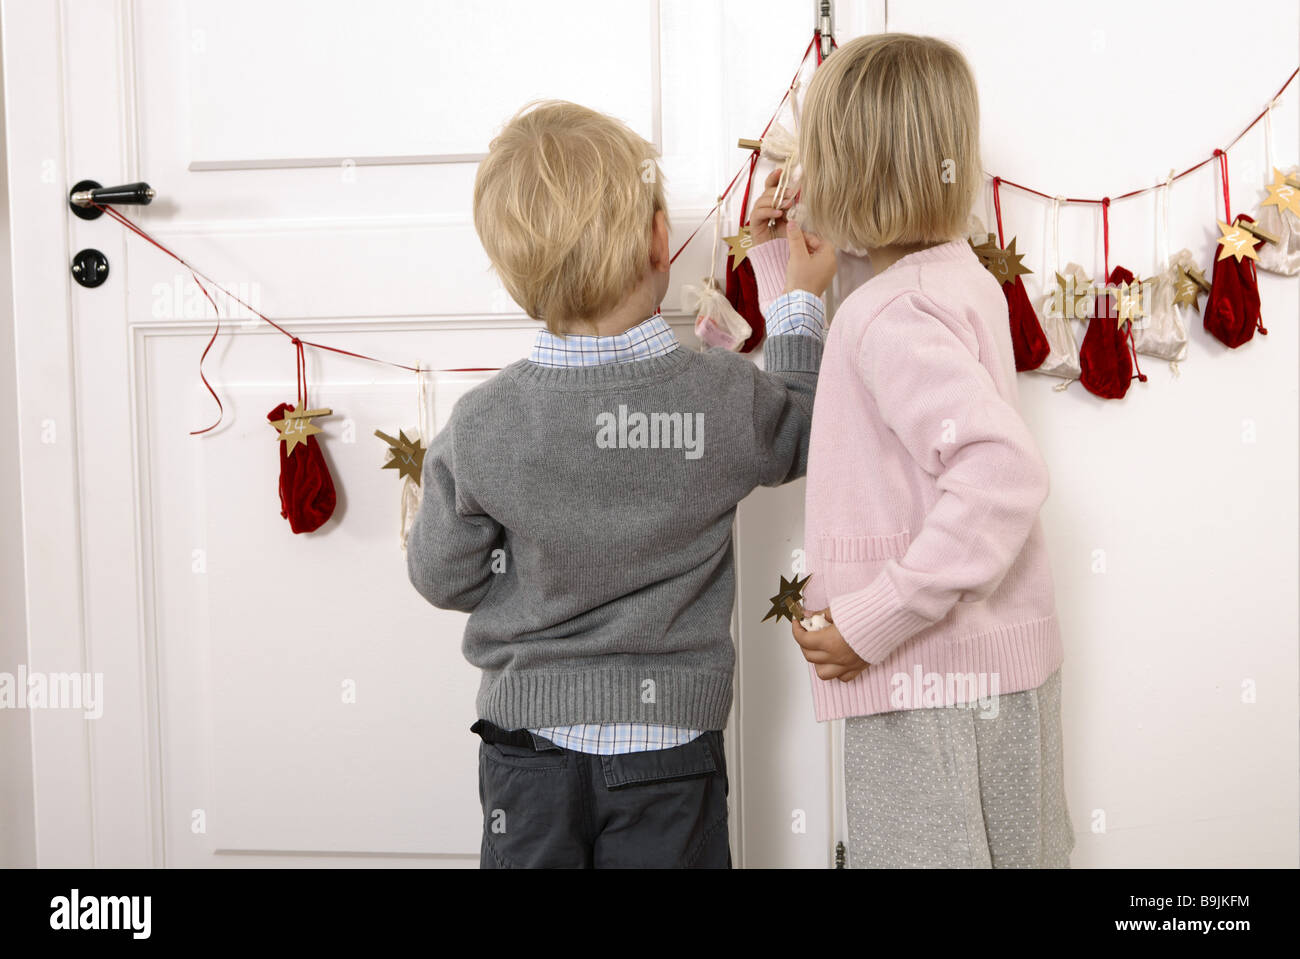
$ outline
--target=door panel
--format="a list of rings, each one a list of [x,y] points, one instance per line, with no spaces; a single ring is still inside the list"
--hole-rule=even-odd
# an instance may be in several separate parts
[[[217,414],[197,367],[215,320],[187,271],[107,218],[82,222],[65,210],[71,183],[149,181],[159,193],[151,208],[125,211],[168,246],[299,336],[425,368],[499,367],[525,355],[536,329],[492,277],[471,223],[474,158],[523,101],[565,96],[618,115],[661,147],[676,243],[686,239],[745,157],[735,139],[757,135],[786,87],[811,30],[811,4],[639,0],[623,4],[313,3],[5,0],[6,87],[33,92],[9,107],[20,400],[32,667],[103,671],[106,714],[92,725],[57,713],[33,716],[40,864],[476,864],[478,825],[473,699],[478,677],[459,654],[464,616],[432,610],[409,586],[398,541],[399,486],[372,431],[414,426],[416,393],[411,373],[332,353],[307,352],[312,405],[331,407],[321,439],[340,497],[335,517],[317,533],[295,537],[279,514],[276,443],[265,413],[295,393],[294,349],[285,337],[223,300],[223,330],[202,368],[226,406],[220,427],[195,437]],[[739,513],[739,703],[729,734],[736,861],[767,865],[827,865],[832,852],[826,728],[813,725],[807,687],[785,631],[753,623],[802,526],[800,487],[762,494]],[[681,286],[708,274],[709,226],[677,262],[665,312],[688,344],[692,317],[677,310]],[[110,257],[110,281],[93,291],[68,284],[70,254],[90,245]],[[482,375],[445,373],[433,378],[436,423]],[[879,23],[883,3],[840,3],[842,33]],[[34,425],[56,421],[63,442],[42,445]],[[790,831],[793,809],[808,809],[806,832]]]

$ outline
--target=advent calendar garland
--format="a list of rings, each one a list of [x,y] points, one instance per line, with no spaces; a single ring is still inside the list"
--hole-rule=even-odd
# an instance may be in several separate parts
[[[288,330],[197,269],[111,205],[92,204],[185,268],[214,310],[217,324],[199,360],[199,377],[219,407],[218,419],[209,426],[189,433],[197,436],[218,427],[224,418],[224,405],[203,372],[203,363],[221,331],[221,312],[208,286],[289,338],[295,348],[298,395],[296,405],[281,402],[266,417],[276,429],[280,455],[279,490],[282,516],[288,520],[293,533],[313,532],[330,518],[336,505],[336,491],[316,435],[323,432],[311,419],[332,414],[330,409],[308,409],[305,347],[328,351],[416,373],[421,408],[427,405],[424,392],[427,370],[296,337]],[[402,515],[402,546],[414,512],[411,486],[418,486],[418,470],[412,482],[409,467],[399,472],[403,480]],[[423,450],[420,440],[427,440],[428,427],[424,413],[420,417],[420,438],[408,446],[405,434],[393,448],[406,464],[416,457],[422,464]],[[455,368],[438,372],[495,372],[495,368]],[[393,461],[383,467],[394,467]]]
[[[1001,177],[992,177],[997,224],[997,237],[982,232],[972,247],[1001,284],[1006,299],[1017,370],[1037,370],[1066,378],[1060,390],[1076,375],[1088,390],[1107,398],[1124,397],[1131,379],[1147,380],[1135,363],[1138,351],[1161,357],[1174,364],[1185,355],[1186,333],[1178,310],[1198,308],[1201,293],[1208,294],[1202,319],[1205,329],[1232,349],[1241,346],[1257,332],[1267,334],[1260,313],[1256,266],[1284,275],[1300,274],[1300,167],[1278,168],[1274,162],[1270,112],[1300,72],[1295,70],[1263,111],[1222,150],[1158,185],[1123,193],[1112,200],[1125,200],[1163,187],[1166,222],[1169,185],[1219,159],[1225,214],[1210,283],[1185,249],[1168,258],[1161,233],[1161,261],[1153,279],[1140,280],[1123,267],[1109,265],[1109,214],[1112,197],[1096,199],[1055,196]],[[411,371],[422,377],[429,372],[495,372],[491,367],[431,371],[299,338],[191,265],[109,204],[92,204],[183,266],[213,308],[218,322],[199,360],[199,377],[219,407],[216,422],[190,435],[206,433],[222,423],[225,406],[203,372],[203,363],[219,335],[221,315],[209,286],[285,335],[295,346],[299,387],[297,404],[280,403],[267,417],[276,428],[281,460],[280,489],[282,512],[295,533],[318,529],[333,512],[337,494],[316,435],[322,432],[312,419],[332,412],[307,408],[305,346]],[[797,166],[797,136],[775,122],[796,89],[810,53],[822,62],[820,33],[814,33],[792,80],[758,141],[741,141],[751,154],[719,195],[718,202],[670,258],[675,262],[711,217],[722,218],[726,199],[747,173],[737,233],[726,238],[725,287],[710,276],[695,294],[701,339],[749,352],[762,341],[764,327],[749,250],[748,206],[759,156],[776,160],[783,168],[778,189],[783,191]],[[1043,327],[1020,277],[1028,273],[1015,237],[1005,246],[1000,190],[1005,185],[1053,202],[1054,219],[1063,204],[1093,204],[1102,206],[1105,287],[1095,292],[1083,269],[1074,263],[1062,269],[1053,255],[1054,278],[1044,276]],[[1266,122],[1270,184],[1255,217],[1230,212],[1227,151],[1263,118]],[[396,470],[403,483],[402,539],[418,499],[419,469],[429,429],[422,420],[417,435],[376,433],[387,443],[391,458],[382,468]],[[1086,320],[1088,327],[1076,358],[1071,320]],[[1156,297],[1149,317],[1145,305],[1152,284]],[[1143,320],[1140,336],[1134,334],[1134,320]]]
[[[1230,348],[1238,348],[1258,333],[1267,335],[1261,316],[1256,264],[1284,275],[1300,274],[1300,167],[1282,171],[1274,165],[1271,112],[1300,72],[1299,68],[1290,75],[1265,108],[1227,146],[1179,174],[1170,173],[1164,183],[1101,199],[1056,196],[997,176],[992,177],[994,205],[998,221],[998,242],[970,240],[972,247],[1003,286],[1007,301],[1017,370],[1039,370],[1049,356],[1055,357],[1045,372],[1063,377],[1071,366],[1046,337],[1047,349],[1039,339],[1042,329],[1016,286],[1023,268],[1008,270],[1010,248],[1002,249],[1001,186],[1006,185],[1053,202],[1054,217],[1062,204],[1096,204],[1102,208],[1105,287],[1098,292],[1091,316],[1074,315],[1089,324],[1079,354],[1080,380],[1087,389],[1102,398],[1123,398],[1133,378],[1146,382],[1136,360],[1139,351],[1170,360],[1174,373],[1186,353],[1186,329],[1179,312],[1183,307],[1197,309],[1201,292],[1210,294],[1203,311],[1203,328]],[[1168,190],[1172,183],[1217,160],[1220,165],[1225,219],[1217,222],[1221,234],[1209,284],[1186,249],[1170,257],[1167,252]],[[1162,191],[1164,228],[1158,227],[1160,258],[1155,276],[1143,281],[1119,265],[1112,271],[1109,261],[1109,220],[1111,203],[1154,191]],[[1268,158],[1272,179],[1259,212],[1261,223],[1245,213],[1233,216],[1230,203],[1227,154],[1261,119],[1266,121]],[[1071,278],[1057,274],[1057,289],[1045,300],[1044,314],[1063,345],[1074,338],[1050,321],[1060,319],[1048,304],[1079,302],[1065,286],[1078,284],[1084,277]]]
[[[721,193],[716,204],[671,257],[670,263],[675,261],[709,220],[715,216],[721,221],[724,202],[742,176],[747,176],[741,204],[737,233],[723,238],[729,246],[724,268],[725,278],[724,294],[737,316],[750,330],[743,342],[732,346],[733,336],[723,335],[712,341],[700,336],[705,345],[720,345],[748,353],[761,343],[765,334],[765,323],[759,302],[756,277],[747,255],[754,242],[748,225],[749,205],[755,169],[761,155],[781,162],[782,174],[778,188],[783,194],[785,183],[796,163],[797,139],[776,122],[782,108],[798,88],[800,77],[810,55],[815,53],[817,66],[823,62],[820,31],[814,31],[813,38],[807,46],[790,83],[757,141],[747,140],[741,141],[752,153]],[[712,331],[720,325],[736,329],[740,326],[720,308],[716,298],[698,290],[709,291],[718,289],[712,274],[699,287],[686,290],[697,311],[697,330]],[[829,37],[831,49],[837,48],[836,39]]]

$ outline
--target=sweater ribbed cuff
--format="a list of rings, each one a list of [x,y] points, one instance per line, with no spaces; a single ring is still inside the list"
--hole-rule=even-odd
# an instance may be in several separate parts
[[[748,258],[753,265],[757,286],[760,307],[765,314],[770,303],[784,292],[787,262],[789,257],[788,241],[784,238],[774,238],[752,248],[748,254]]]
[[[871,664],[878,664],[884,661],[891,652],[909,638],[932,624],[931,621],[904,608],[891,580],[883,570],[873,582],[862,590],[832,598],[830,603],[831,619],[846,641],[862,659]]]
[[[769,336],[764,341],[764,370],[769,373],[791,372],[798,373],[818,373],[823,351],[823,341],[821,337],[801,333]]]

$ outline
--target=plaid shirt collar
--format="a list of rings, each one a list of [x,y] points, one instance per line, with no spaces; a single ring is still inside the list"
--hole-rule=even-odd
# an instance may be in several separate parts
[[[575,335],[559,336],[544,329],[539,332],[529,358],[531,362],[548,367],[583,367],[632,362],[665,355],[677,349],[680,344],[671,328],[660,312],[656,313],[640,324],[622,333],[611,336]]]

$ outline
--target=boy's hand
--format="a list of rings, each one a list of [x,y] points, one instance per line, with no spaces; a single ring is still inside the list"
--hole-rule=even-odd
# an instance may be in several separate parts
[[[794,204],[794,191],[788,182],[780,207],[776,205],[776,193],[781,171],[780,166],[769,174],[765,181],[766,189],[755,202],[749,221],[751,235],[755,244],[759,244],[777,237],[784,237],[786,233],[786,222],[785,215]],[[768,224],[769,220],[776,220],[775,226],[769,228]]]
[[[792,633],[805,659],[814,666],[819,679],[827,680],[838,679],[843,682],[850,682],[871,665],[859,657],[832,622],[829,608],[820,613],[827,619],[828,625],[820,630],[810,631],[805,629],[797,619],[792,622]]]
[[[785,292],[804,290],[822,298],[838,270],[834,247],[814,234],[803,232],[797,223],[789,222],[788,227],[790,254],[787,266]]]

